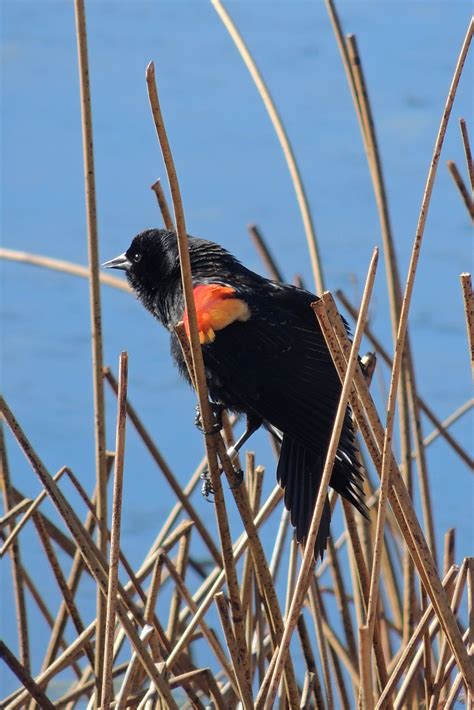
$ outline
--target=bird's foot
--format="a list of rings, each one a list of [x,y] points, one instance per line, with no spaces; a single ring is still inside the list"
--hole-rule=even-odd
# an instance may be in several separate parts
[[[204,498],[210,503],[210,497],[214,495],[214,490],[210,476],[209,470],[206,466],[200,476],[202,483],[201,488],[201,492]],[[238,488],[242,483],[244,479],[244,474],[243,470],[239,468],[233,467],[234,476],[236,480],[234,485],[230,486],[231,490]],[[219,472],[220,475],[222,475],[223,471],[222,468]]]
[[[214,489],[212,484],[208,467],[206,466],[201,474],[200,479],[201,477],[202,483],[201,488],[201,492],[206,501],[211,502],[210,497],[214,495]]]
[[[234,490],[238,488],[242,485],[244,478],[244,474],[243,470],[239,468],[233,467],[234,475],[236,480],[234,485],[230,486],[230,490]]]
[[[210,429],[211,430],[206,431],[203,424],[202,419],[201,413],[199,405],[196,405],[196,413],[194,423],[203,435],[209,434],[213,434],[219,432],[223,427],[223,413],[225,408],[221,404],[211,403],[211,407],[213,415],[214,421]]]

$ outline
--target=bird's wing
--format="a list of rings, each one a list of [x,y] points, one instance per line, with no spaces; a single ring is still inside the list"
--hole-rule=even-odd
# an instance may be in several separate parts
[[[282,287],[274,291],[267,289],[261,293],[242,294],[247,300],[251,316],[246,322],[234,322],[218,333],[214,342],[204,348],[205,363],[222,391],[221,396],[225,403],[235,401],[237,409],[253,411],[300,443],[317,452],[326,451],[337,407],[341,386],[325,342],[310,306],[312,295],[297,289]]]

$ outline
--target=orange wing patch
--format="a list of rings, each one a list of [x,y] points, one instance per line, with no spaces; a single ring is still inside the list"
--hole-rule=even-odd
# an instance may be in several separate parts
[[[215,331],[221,330],[236,320],[245,321],[250,318],[250,309],[244,301],[235,297],[235,292],[233,288],[216,284],[204,284],[194,287],[194,297],[199,335],[201,344],[210,344],[216,339]],[[186,334],[189,339],[189,324],[187,310],[183,317]]]

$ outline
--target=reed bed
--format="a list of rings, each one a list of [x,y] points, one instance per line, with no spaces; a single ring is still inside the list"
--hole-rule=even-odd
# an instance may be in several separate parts
[[[303,550],[293,542],[278,485],[264,498],[264,471],[257,452],[245,451],[245,480],[240,486],[230,456],[235,418],[226,414],[223,431],[204,434],[205,455],[184,487],[165,459],[128,396],[128,356],[122,352],[116,377],[112,367],[103,365],[99,284],[129,290],[120,279],[99,273],[86,26],[83,0],[75,0],[81,89],[89,255],[89,268],[35,255],[3,249],[0,256],[90,279],[96,458],[96,490],[87,492],[67,465],[52,476],[4,398],[0,400],[1,413],[9,433],[0,432],[0,454],[3,515],[0,520],[1,556],[9,556],[18,625],[17,645],[0,642],[1,658],[18,680],[18,689],[1,701],[4,708],[246,708],[453,708],[459,700],[474,706],[474,558],[456,559],[456,530],[445,531],[443,560],[436,557],[436,527],[425,450],[439,437],[456,453],[459,467],[474,468],[471,456],[449,430],[452,424],[472,408],[472,399],[442,422],[418,391],[407,328],[410,303],[432,191],[448,121],[473,32],[472,21],[464,38],[435,141],[406,281],[400,278],[378,145],[362,63],[355,36],[344,36],[333,0],[326,3],[347,76],[366,151],[379,215],[393,335],[393,356],[382,345],[366,320],[377,269],[378,250],[371,257],[360,308],[341,292],[336,293],[345,313],[353,318],[354,341],[349,340],[333,296],[325,290],[314,224],[291,144],[269,92],[248,48],[220,0],[211,0],[256,83],[285,153],[302,216],[319,300],[313,307],[342,383],[342,393],[307,542]],[[120,538],[126,428],[134,427],[176,501],[137,569],[128,561]],[[211,414],[196,323],[184,211],[152,64],[145,69],[150,105],[170,187],[172,211],[159,179],[153,186],[165,226],[176,227],[190,327],[189,343],[180,326],[176,328],[197,394],[205,431],[211,431]],[[342,505],[345,526],[338,539],[330,539],[324,561],[315,566],[313,550],[347,402],[351,404],[367,476],[365,483],[370,519],[363,520],[331,491],[331,506]],[[34,528],[47,564],[44,572],[58,588],[63,600],[54,614],[22,560],[25,529]],[[369,339],[390,381],[387,414],[377,411],[370,389],[372,368],[360,366],[358,356],[362,335]],[[44,489],[33,501],[20,493],[9,471],[7,445],[20,447]],[[205,519],[196,489],[206,466],[213,483],[217,536]],[[460,275],[467,330],[468,357],[474,362],[474,305],[470,273]],[[31,662],[30,628],[41,616],[50,629],[40,670]],[[250,226],[249,233],[271,278],[282,279],[282,271],[257,225]],[[105,447],[104,388],[117,395],[116,440],[111,452]],[[86,576],[96,587],[96,617],[86,626],[78,588]],[[451,161],[447,164],[470,219],[474,204],[461,170]],[[474,186],[473,167],[466,121],[459,121],[470,189]],[[270,543],[260,530],[269,519],[278,519],[277,534]],[[392,446],[398,404],[400,453]],[[422,514],[419,518],[412,503],[414,487],[420,492]],[[423,438],[421,413],[433,424],[433,431]],[[237,507],[239,526],[229,524],[229,507]],[[56,509],[50,514],[41,509],[48,498]],[[56,679],[67,683],[67,689],[58,695]],[[26,612],[26,595],[32,598],[34,613]],[[82,520],[76,511],[83,505],[87,513]]]

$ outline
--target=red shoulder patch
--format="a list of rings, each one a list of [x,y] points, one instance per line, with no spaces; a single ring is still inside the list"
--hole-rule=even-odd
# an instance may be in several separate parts
[[[213,343],[216,336],[215,331],[221,330],[236,320],[245,321],[250,318],[250,309],[244,300],[235,297],[236,292],[232,287],[216,284],[202,284],[194,288],[194,298],[196,310],[199,335],[201,344]],[[189,324],[187,310],[183,317],[186,333],[189,339]]]

